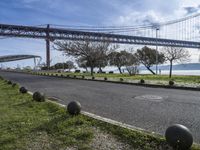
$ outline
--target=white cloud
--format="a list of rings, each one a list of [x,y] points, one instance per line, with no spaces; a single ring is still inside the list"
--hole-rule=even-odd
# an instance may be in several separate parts
[[[199,9],[200,7],[199,6],[200,2],[193,0],[187,1],[189,0],[173,0],[169,1],[157,0],[139,0],[141,1],[133,2],[130,4],[126,5],[127,3],[119,5],[120,4],[116,2],[112,5],[115,7],[119,7],[119,15],[117,15],[109,19],[112,23],[112,24],[117,25],[117,24],[122,25],[132,25],[139,24],[151,21],[156,22],[160,22],[178,19],[185,16],[187,13],[185,7],[194,7],[195,9]],[[106,23],[109,24],[109,23],[110,22]]]
[[[118,18],[115,22],[115,24],[120,26],[121,25],[132,25],[130,26],[139,25],[143,25],[152,23],[156,23],[164,21],[164,17],[163,19],[162,16],[156,13],[154,12],[156,11],[151,10],[145,13],[141,14],[141,12],[138,12],[134,11],[126,15],[122,15],[118,17]]]

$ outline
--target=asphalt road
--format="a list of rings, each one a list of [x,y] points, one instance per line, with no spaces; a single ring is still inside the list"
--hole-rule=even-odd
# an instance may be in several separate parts
[[[66,79],[51,77],[38,76],[18,73],[0,72],[0,75],[8,79],[18,83],[26,87],[31,91],[39,91],[43,92],[48,96],[53,96],[63,100],[59,102],[65,104],[73,100],[77,100],[83,105],[83,110],[92,113],[108,118],[119,121],[145,129],[151,131],[159,133],[164,135],[166,128],[170,125],[177,123],[182,124],[188,127],[191,131],[193,135],[195,142],[200,143],[200,92],[196,91],[178,90],[173,89],[153,88],[130,85],[109,83],[102,82],[90,81],[71,79]]]

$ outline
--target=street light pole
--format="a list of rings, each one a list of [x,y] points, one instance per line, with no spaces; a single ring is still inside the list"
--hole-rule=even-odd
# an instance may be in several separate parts
[[[157,43],[158,33],[159,28],[156,28],[156,74],[158,74],[158,47]]]
[[[48,23],[46,30],[46,62],[47,68],[49,71],[50,67],[50,39],[49,30],[50,26]]]

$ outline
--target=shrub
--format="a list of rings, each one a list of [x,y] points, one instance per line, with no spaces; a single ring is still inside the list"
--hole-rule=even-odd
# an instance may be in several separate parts
[[[92,79],[93,80],[96,78],[93,76]]]
[[[80,70],[75,70],[74,74],[75,73],[80,73]]]
[[[68,75],[65,77],[69,78],[71,76]]]
[[[33,100],[37,101],[38,102],[44,102],[45,101],[45,97],[44,94],[37,91],[38,92],[34,92],[33,96]]]
[[[74,75],[74,78],[76,78],[76,75]]]
[[[104,77],[104,80],[107,81],[107,77]]]
[[[12,83],[12,87],[14,88],[17,84],[16,83]]]
[[[106,74],[106,72],[104,71],[100,72],[103,74]]]
[[[145,82],[144,78],[143,80],[142,78],[140,81],[141,84],[144,84]]]
[[[4,77],[0,76],[0,80],[3,80],[3,78]]]
[[[86,76],[82,75],[82,79],[86,78],[84,77]]]
[[[113,71],[109,71],[109,74],[113,74],[114,72]]]
[[[123,78],[120,78],[120,81],[123,82]]]
[[[24,87],[20,87],[19,91],[21,92],[19,93],[24,93],[22,94],[27,93],[27,89]]]
[[[174,85],[174,81],[170,80],[169,83],[170,86],[173,86]]]
[[[13,83],[9,80],[9,81],[6,83],[10,85],[11,84]]]
[[[63,74],[61,74],[61,77],[63,77]]]

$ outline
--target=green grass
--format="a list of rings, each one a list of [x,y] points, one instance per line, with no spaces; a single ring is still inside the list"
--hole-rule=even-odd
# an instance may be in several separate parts
[[[126,143],[130,144],[132,148],[135,148],[147,150],[156,150],[159,146],[163,147],[167,145],[163,137],[158,136],[143,132],[134,130],[134,131],[93,119],[83,115],[75,116],[71,116],[66,112],[65,108],[60,107],[56,104],[49,102],[35,102],[29,94],[19,94],[17,85],[14,89],[11,85],[8,85],[4,80],[0,80],[0,145],[0,149],[5,150],[21,149],[19,150],[30,149],[35,150],[42,149],[46,149],[50,150],[57,149],[65,149],[71,147],[76,147],[81,150],[87,150],[93,149],[88,145],[92,140],[94,136],[94,127],[98,127],[100,130],[111,134],[118,139]],[[193,150],[200,150],[198,145],[193,146]]]
[[[105,77],[114,79],[119,80],[121,78],[123,78],[129,80],[139,80],[144,79],[144,80],[161,81],[167,81],[172,80],[178,83],[189,83],[200,84],[200,76],[184,75],[173,75],[171,79],[170,79],[168,75],[153,75],[149,74],[145,75],[135,75],[131,76],[127,74],[99,74],[95,73],[93,76],[98,78],[103,78]],[[61,75],[61,74],[65,75],[69,75],[74,76],[72,75],[80,76],[84,75],[84,76],[88,77],[92,78],[91,77],[90,73],[55,73],[51,72],[54,74],[56,74]]]
[[[87,145],[91,140],[93,136],[92,129],[87,120],[82,116],[71,117],[64,108],[61,108],[57,105],[49,102],[39,103],[32,101],[32,97],[27,94],[20,94],[17,88],[12,88],[4,82],[0,81],[0,144],[0,149],[4,150],[11,149],[11,150],[16,149],[28,149],[29,147],[33,147],[36,149],[43,147],[47,149],[59,149],[76,145],[79,149],[83,149],[87,148]]]

